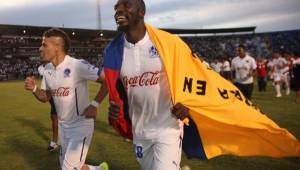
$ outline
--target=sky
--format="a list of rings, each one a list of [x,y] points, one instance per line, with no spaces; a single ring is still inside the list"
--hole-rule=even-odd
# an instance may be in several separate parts
[[[208,28],[229,28],[236,27],[257,26],[256,32],[267,32],[300,29],[300,0],[144,0],[146,4],[146,14],[145,21],[150,24],[156,27],[163,28],[201,29]],[[76,28],[99,29],[97,18],[98,18],[96,0],[0,0],[0,24],[24,25],[43,26],[61,27]],[[100,0],[101,18],[101,28],[106,29],[115,30],[116,26],[113,18],[114,12],[113,7],[117,0]]]

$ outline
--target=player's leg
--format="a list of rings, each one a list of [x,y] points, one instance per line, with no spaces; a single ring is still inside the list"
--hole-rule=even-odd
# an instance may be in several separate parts
[[[280,74],[274,74],[274,81],[275,87],[274,85],[276,93],[276,97],[281,97],[282,96],[281,93],[281,89],[280,91],[281,85],[280,87],[281,83],[281,78]]]
[[[263,91],[266,91],[267,83],[267,77],[264,77],[263,80]]]
[[[60,141],[59,154],[59,161],[62,168],[62,166],[64,161],[66,150],[69,140],[65,134],[65,131],[63,127],[59,125],[59,134],[58,132]]]
[[[253,88],[254,84],[252,83],[250,84],[245,84],[245,93],[246,95],[245,96],[250,100],[252,96]]]
[[[98,166],[86,165],[85,162],[89,147],[91,142],[94,129],[94,125],[90,125],[88,126],[83,126],[70,129],[67,132],[67,137],[69,138],[67,146],[62,165],[61,165],[63,170],[75,170],[73,169],[82,170],[107,170],[107,169],[100,166]]]
[[[247,96],[245,94],[245,90],[244,85],[236,82],[233,84],[241,91],[244,96]]]
[[[161,140],[155,144],[153,149],[154,151],[154,158],[152,170],[179,170],[180,168],[181,157],[182,145],[182,137],[183,136],[179,135],[175,137],[174,136],[166,138],[165,138]]]
[[[259,92],[263,91],[263,77],[257,77],[258,87]]]
[[[50,102],[51,108],[50,115],[51,119],[52,131],[52,142],[51,140],[47,150],[52,151],[58,148],[58,120],[56,111],[54,103],[52,97],[49,102]]]
[[[58,143],[58,121],[57,114],[51,114],[52,128],[52,140],[57,143]]]
[[[153,148],[154,143],[150,140],[134,140],[134,149],[137,160],[140,165],[142,170],[150,170],[152,169],[154,153]]]
[[[285,84],[286,90],[286,95],[289,95],[290,93],[290,82],[289,75],[288,74],[284,74],[282,77],[283,83]]]

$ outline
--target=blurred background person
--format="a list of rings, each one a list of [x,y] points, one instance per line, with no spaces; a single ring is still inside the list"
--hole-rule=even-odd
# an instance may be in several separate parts
[[[258,88],[259,92],[264,91],[266,91],[267,81],[267,67],[266,63],[264,59],[260,57],[258,57],[257,60],[257,78]]]
[[[221,61],[222,65],[221,66],[221,75],[226,79],[231,81],[232,79],[231,72],[231,68],[230,63],[227,59],[226,57],[223,57]]]
[[[244,95],[246,98],[251,99],[253,88],[253,78],[256,72],[256,63],[253,57],[252,57],[247,54],[246,53],[246,49],[244,45],[239,45],[237,49],[238,56],[234,57],[232,61],[232,70],[235,71],[235,81],[234,85],[238,87]]]
[[[295,99],[296,103],[300,103],[300,58],[298,54],[296,53],[295,52],[294,58],[292,72],[291,76],[292,88],[295,92],[296,93],[296,97]]]

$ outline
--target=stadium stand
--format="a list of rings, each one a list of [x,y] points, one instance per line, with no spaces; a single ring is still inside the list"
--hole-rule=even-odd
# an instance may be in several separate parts
[[[23,79],[29,75],[38,75],[37,68],[40,63],[39,60],[39,49],[41,42],[41,37],[44,31],[51,27],[20,26],[14,25],[0,25],[0,80]],[[98,66],[102,65],[102,53],[103,49],[106,45],[116,33],[115,31],[103,30],[100,31],[98,30],[76,29],[68,28],[61,28],[70,35],[72,45],[70,49],[69,54],[77,58],[81,58],[87,60],[92,64]]]
[[[300,30],[296,30],[292,31],[287,31],[267,33],[237,34],[229,35],[207,36],[185,36],[181,38],[197,53],[204,58],[211,61],[211,60],[222,57],[228,58],[232,58],[236,55],[235,48],[240,44],[244,44],[251,56],[256,57],[270,58],[273,50],[284,49],[291,52],[295,52],[300,50]]]
[[[216,59],[226,58],[230,60],[232,57],[236,56],[235,49],[240,44],[244,44],[251,56],[256,57],[270,58],[271,52],[275,49],[283,49],[293,52],[300,52],[300,30],[265,33],[255,33],[255,27],[247,27],[243,28],[219,29],[201,29],[197,30],[185,29],[163,29],[172,33],[179,34],[182,38],[196,53],[207,61],[210,62]],[[22,26],[22,25],[0,25],[0,80],[22,79],[29,75],[37,75],[37,68],[39,64],[39,54],[38,50],[41,42],[41,36],[45,30],[49,29],[51,27]],[[116,31],[108,30],[96,30],[65,28],[60,28],[68,33],[71,39],[72,45],[69,54],[77,58],[82,58],[97,66],[102,65],[102,51],[107,44],[117,33]]]

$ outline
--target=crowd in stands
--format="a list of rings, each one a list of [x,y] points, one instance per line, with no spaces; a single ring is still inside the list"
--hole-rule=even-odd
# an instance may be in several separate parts
[[[39,77],[37,67],[41,64],[39,60],[25,59],[1,59],[0,57],[0,82],[1,80],[20,79],[24,79],[28,76],[32,76]],[[102,57],[87,57],[85,58],[81,58],[96,66],[101,66],[103,62],[103,61]]]
[[[39,61],[35,60],[31,61],[27,59],[26,60],[22,59],[3,59],[1,60],[0,61],[0,73],[1,77],[0,80],[3,79],[5,79],[4,80],[17,78],[18,79],[24,79],[26,76],[31,75],[38,75],[37,68],[39,65]]]
[[[29,75],[38,76],[38,72],[37,69],[40,64],[39,59],[39,48],[41,44],[41,37],[2,37],[0,40],[0,80],[23,79]],[[103,51],[104,45],[100,46],[98,42],[88,42],[90,41],[81,42],[73,40],[72,45],[69,52],[73,57],[86,60],[92,64],[97,66],[101,66],[103,61],[101,51]]]
[[[266,59],[271,58],[272,51],[275,49],[279,49],[283,48],[291,52],[298,51],[300,50],[300,31],[288,31],[284,32],[265,33],[251,34],[242,34],[226,35],[181,37],[191,48],[191,49],[208,62],[214,64],[215,60],[231,61],[236,55],[236,49],[239,44],[245,45],[249,54],[250,55],[255,58],[264,58]],[[38,57],[38,49],[40,45],[41,39],[36,37],[34,38],[22,38],[0,38],[0,80],[13,78],[22,79],[27,75],[36,75],[37,71],[36,69],[39,64]],[[76,46],[70,49],[70,54],[77,58],[82,58],[97,66],[101,66],[103,62],[102,53],[105,44],[99,48],[99,42],[93,43],[88,41],[84,42],[72,42]],[[16,58],[14,54],[18,53],[26,54],[28,56]],[[34,57],[30,55],[32,53]]]
[[[254,34],[234,35],[212,36],[204,36],[182,37],[182,38],[191,48],[192,50],[200,56],[208,60],[212,60],[223,57],[228,58],[232,58],[236,56],[236,49],[239,44],[245,45],[249,54],[255,58],[259,57],[270,58],[273,50],[277,50],[283,48],[288,51],[294,52],[295,51],[300,50],[300,31],[288,31],[284,32],[264,33]]]

